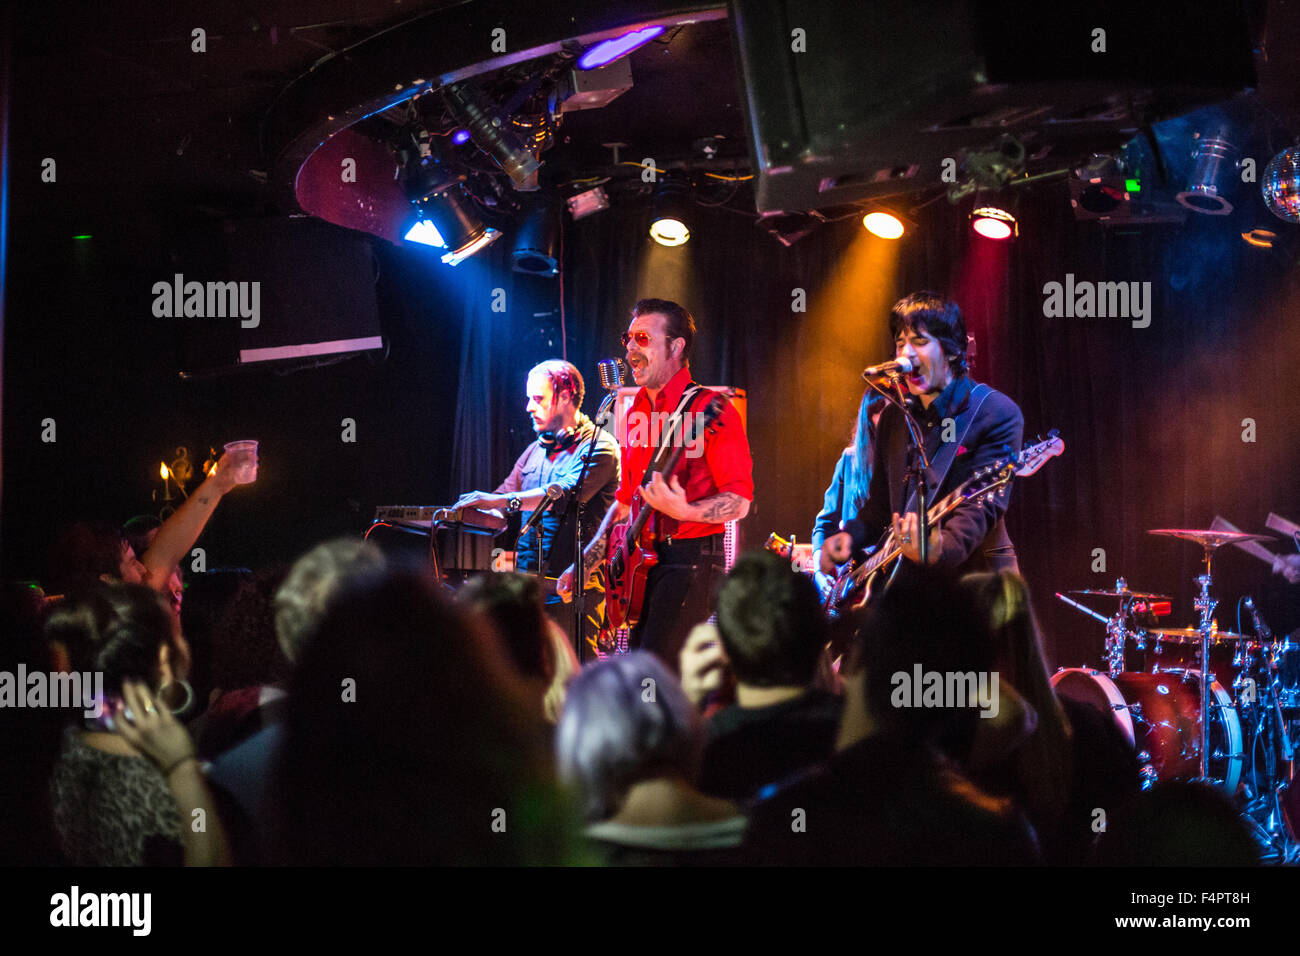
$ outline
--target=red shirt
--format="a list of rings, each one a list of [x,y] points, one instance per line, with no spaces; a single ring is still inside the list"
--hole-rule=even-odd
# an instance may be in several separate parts
[[[715,431],[705,437],[702,454],[697,443],[689,443],[671,474],[676,476],[689,502],[698,501],[727,491],[753,501],[752,461],[748,441],[737,411],[728,401],[715,426]],[[616,497],[623,504],[630,505],[635,491],[640,485],[656,448],[660,429],[646,426],[648,422],[666,422],[676,408],[691,378],[689,368],[684,367],[664,386],[653,405],[644,387],[638,392],[628,413],[628,430],[621,453],[621,481]],[[670,537],[681,539],[703,537],[724,532],[723,524],[678,520],[657,515],[659,538]],[[686,411],[690,413],[702,413],[717,392],[701,388]]]

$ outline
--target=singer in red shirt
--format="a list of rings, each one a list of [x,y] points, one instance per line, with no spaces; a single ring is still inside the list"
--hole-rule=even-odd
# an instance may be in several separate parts
[[[631,644],[653,651],[676,672],[679,652],[691,628],[709,617],[714,583],[724,572],[723,523],[745,517],[753,497],[752,464],[748,441],[735,408],[728,403],[711,434],[686,445],[685,452],[667,478],[655,472],[647,483],[645,476],[664,422],[678,409],[691,382],[689,358],[696,331],[693,316],[677,303],[660,299],[643,299],[634,306],[631,322],[623,338],[627,361],[639,390],[628,413],[628,435],[621,452],[622,478],[615,499],[591,543],[584,550],[586,567],[594,570],[606,556],[608,528],[629,519],[635,493],[656,512],[658,531],[655,548],[660,562],[650,570],[641,616],[632,633]],[[700,387],[683,408],[686,415],[701,413],[717,393]],[[556,590],[568,601],[572,586],[572,566],[562,576]]]

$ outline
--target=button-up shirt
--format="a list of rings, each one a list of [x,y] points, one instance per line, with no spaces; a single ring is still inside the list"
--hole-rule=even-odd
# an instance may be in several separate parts
[[[496,494],[515,494],[559,483],[567,489],[577,486],[588,442],[596,425],[583,415],[578,440],[562,449],[552,450],[535,440],[520,456],[510,474],[495,491]],[[619,477],[620,462],[617,442],[607,431],[600,429],[591,464],[583,481],[582,498],[584,505],[584,545],[589,542],[613,500]],[[572,509],[568,505],[569,499],[562,499],[548,509],[540,523],[542,545],[547,573],[554,575],[564,570],[574,559]],[[518,570],[531,572],[537,570],[537,526],[516,542],[516,566]],[[525,521],[531,512],[524,512]]]
[[[737,410],[728,401],[712,432],[705,435],[701,452],[698,439],[688,444],[672,473],[683,488],[686,500],[690,503],[728,492],[753,501],[752,460],[747,438]],[[645,388],[638,392],[628,413],[628,436],[622,449],[622,477],[616,498],[625,505],[631,505],[635,491],[642,482],[659,440],[668,440],[659,433],[667,431],[666,422],[677,407],[691,379],[689,367],[684,367],[671,378],[652,403]],[[724,532],[724,524],[692,521],[680,521],[660,515],[656,518],[659,538],[685,539],[703,537]],[[690,414],[702,413],[717,392],[701,388],[685,411]],[[666,423],[660,428],[648,427],[647,422]]]

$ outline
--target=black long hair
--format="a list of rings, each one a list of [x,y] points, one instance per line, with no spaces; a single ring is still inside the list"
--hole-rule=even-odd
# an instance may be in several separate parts
[[[864,392],[856,419],[852,438],[850,458],[844,479],[844,500],[859,507],[867,498],[871,477],[871,455],[876,431],[873,417],[884,405],[884,398],[869,386]]]

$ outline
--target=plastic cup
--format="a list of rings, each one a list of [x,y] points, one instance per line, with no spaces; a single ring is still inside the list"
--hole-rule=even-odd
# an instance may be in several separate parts
[[[258,440],[240,440],[224,444],[224,451],[232,456],[236,484],[244,484],[253,483],[257,479],[258,459],[257,455],[258,445]]]

